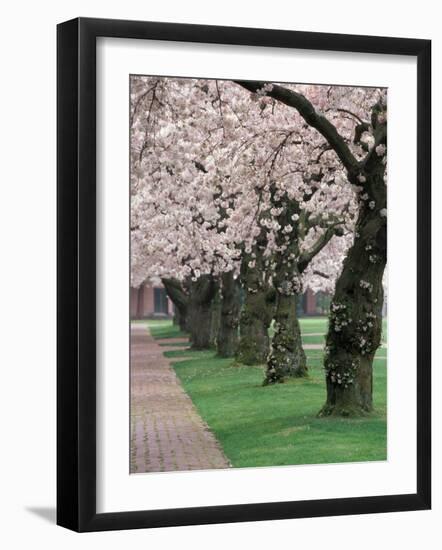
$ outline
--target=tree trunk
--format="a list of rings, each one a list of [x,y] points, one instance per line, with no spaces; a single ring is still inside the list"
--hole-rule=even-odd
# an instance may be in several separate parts
[[[241,308],[240,297],[240,289],[239,280],[233,277],[233,272],[228,272],[222,274],[222,290],[220,323],[217,341],[217,352],[220,357],[234,357],[237,350],[239,338],[238,330],[240,309]]]
[[[276,309],[274,319],[274,329],[275,331],[272,342],[271,351],[267,361],[267,365],[266,376],[263,384],[265,385],[283,382],[287,377],[302,377],[307,376],[307,367],[306,356],[302,346],[301,334],[300,327],[296,311],[297,299],[297,294],[291,294],[289,295],[278,292],[276,300]]]
[[[191,347],[196,350],[209,349],[212,347],[212,333],[211,329],[212,323],[212,311],[211,302],[203,302],[201,303],[195,303],[192,309],[191,328]]]
[[[179,326],[181,332],[188,332],[188,323],[187,325],[188,317],[188,313],[186,310],[186,316],[183,316],[183,315],[179,308],[178,308],[174,305],[175,307],[174,311],[173,324]]]
[[[220,330],[221,316],[221,299],[218,284],[211,304],[211,326],[210,347],[216,348],[217,346],[219,330]]]
[[[188,321],[189,307],[189,296],[185,290],[182,283],[175,279],[162,278],[162,282],[167,294],[173,303],[175,308],[175,314],[181,331],[185,332],[189,331]]]
[[[302,292],[302,278],[298,264],[300,235],[298,224],[293,222],[293,216],[302,214],[298,202],[276,193],[276,189],[274,185],[270,187],[272,203],[280,211],[277,220],[281,228],[290,228],[290,232],[279,230],[276,239],[279,249],[274,256],[275,270],[273,276],[273,283],[276,294],[276,307],[274,319],[274,335],[272,340],[271,351],[267,360],[266,375],[263,384],[265,385],[284,382],[285,379],[290,377],[295,378],[307,376],[307,365],[306,358],[302,345],[300,326],[297,315],[297,295]]]
[[[257,261],[257,266],[253,268],[248,267],[243,270],[242,277],[242,282],[245,294],[243,306],[240,317],[240,338],[236,357],[239,362],[248,365],[262,364],[266,362],[269,351],[269,339],[268,332],[273,315],[274,309],[274,291],[269,286],[264,276],[263,271]]]
[[[212,302],[216,292],[216,285],[212,276],[208,275],[202,275],[197,281],[192,283],[190,287],[190,311],[191,315],[189,319],[189,326],[191,334],[191,347],[197,350],[208,349],[212,348]]]
[[[333,415],[340,416],[350,416],[366,414],[372,410],[372,369],[374,356],[381,342],[383,294],[382,280],[386,263],[386,189],[383,179],[384,166],[376,155],[372,155],[366,169],[369,174],[366,187],[369,197],[361,201],[354,242],[344,262],[342,272],[337,282],[334,297],[330,308],[329,327],[326,343],[325,363],[327,396],[326,402],[319,414],[323,416]]]
[[[180,324],[180,314],[178,308],[174,307],[173,324],[175,326],[179,326]]]

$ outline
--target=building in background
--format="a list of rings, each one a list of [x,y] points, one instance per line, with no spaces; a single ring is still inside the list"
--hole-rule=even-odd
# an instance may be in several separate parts
[[[331,296],[323,292],[313,293],[313,290],[307,289],[302,296],[302,299],[298,301],[298,316],[313,316],[328,315],[331,300]]]
[[[155,285],[147,284],[137,288],[130,288],[130,311],[131,319],[166,318],[172,318],[174,314],[174,307],[164,288],[161,284]],[[321,292],[314,294],[309,288],[303,295],[302,299],[298,302],[298,316],[328,315],[331,296]]]
[[[174,314],[174,308],[173,304],[167,295],[163,286],[159,284],[160,285],[144,285],[137,288],[130,288],[130,311],[131,319],[164,318],[172,318]]]

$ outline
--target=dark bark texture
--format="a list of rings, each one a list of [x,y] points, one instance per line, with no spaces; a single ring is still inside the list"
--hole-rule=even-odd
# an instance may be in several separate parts
[[[262,364],[266,362],[269,351],[269,337],[268,332],[273,316],[275,295],[274,291],[267,282],[261,260],[258,255],[255,267],[248,267],[248,257],[244,259],[241,276],[241,280],[244,292],[244,301],[240,317],[240,339],[236,356],[238,361],[246,365]]]
[[[178,309],[176,308],[175,307],[173,318],[173,325],[178,326],[180,326],[180,314]]]
[[[319,415],[353,416],[369,413],[373,407],[372,393],[373,383],[372,369],[374,356],[381,342],[382,326],[383,287],[382,282],[387,257],[386,188],[384,181],[384,164],[374,151],[368,157],[365,170],[367,180],[364,190],[368,196],[361,201],[354,242],[344,262],[342,273],[337,282],[329,319],[329,328],[326,343],[325,365],[327,393],[327,400]]]
[[[190,309],[189,326],[191,334],[191,347],[197,350],[210,349],[213,345],[212,321],[213,311],[212,303],[216,293],[217,287],[215,280],[211,275],[202,275],[197,281],[190,284],[190,302],[189,300]]]
[[[239,334],[239,317],[241,305],[240,296],[240,284],[238,279],[233,277],[233,272],[223,273],[221,278],[222,284],[221,294],[222,292],[221,302],[220,321],[217,339],[217,352],[220,357],[234,357],[238,348]]]
[[[167,294],[175,306],[176,314],[176,320],[180,327],[180,331],[189,332],[188,320],[189,306],[189,295],[181,282],[175,279],[167,278],[163,278],[162,282]]]
[[[276,309],[274,319],[274,334],[272,342],[271,351],[267,361],[267,367],[264,385],[283,382],[287,378],[294,378],[307,376],[307,367],[306,356],[302,346],[300,327],[296,312],[297,297],[295,294],[287,295],[277,293]]]
[[[277,191],[276,186],[272,185],[270,189],[273,206],[281,212],[276,219],[281,228],[291,228],[290,232],[280,230],[277,235],[276,240],[279,250],[274,256],[275,268],[273,278],[273,285],[275,289],[276,305],[274,316],[274,333],[271,346],[271,351],[267,359],[267,365],[264,385],[284,382],[285,378],[307,376],[307,365],[306,358],[302,345],[300,328],[296,310],[297,296],[302,290],[301,274],[298,269],[299,245],[299,224],[292,219],[295,214],[299,217],[300,211],[298,203]]]
[[[221,299],[219,286],[217,283],[214,295],[211,305],[211,328],[210,343],[210,347],[216,348],[217,346],[219,332],[220,328],[221,318]]]

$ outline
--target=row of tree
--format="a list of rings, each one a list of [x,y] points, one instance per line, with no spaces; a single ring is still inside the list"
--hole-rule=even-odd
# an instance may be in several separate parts
[[[305,288],[333,291],[324,361],[328,397],[321,415],[360,415],[372,409],[372,369],[374,355],[381,341],[384,268],[386,264],[386,142],[387,136],[386,91],[382,89],[308,85],[279,85],[270,83],[140,77],[131,79],[131,193],[132,285],[136,286],[151,278],[160,278],[177,311],[181,327],[190,333],[193,348],[202,349],[216,345],[219,356],[232,357],[247,365],[266,363],[265,385],[308,375],[296,311],[296,303]],[[273,320],[274,335],[270,343],[268,333]]]

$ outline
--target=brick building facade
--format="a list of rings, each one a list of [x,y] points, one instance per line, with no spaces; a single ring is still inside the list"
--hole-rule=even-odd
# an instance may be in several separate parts
[[[130,288],[130,311],[132,319],[161,318],[169,318],[173,317],[174,311],[174,307],[165,290],[161,285],[145,285],[138,288]],[[299,307],[298,314],[301,316],[305,315],[309,316],[327,314],[328,312],[328,305],[327,296],[321,293],[315,294],[309,289],[303,295],[302,300],[299,301]]]
[[[174,305],[168,297],[164,288],[160,285],[144,285],[138,288],[130,288],[130,311],[131,319],[162,318],[171,318],[174,313]]]

